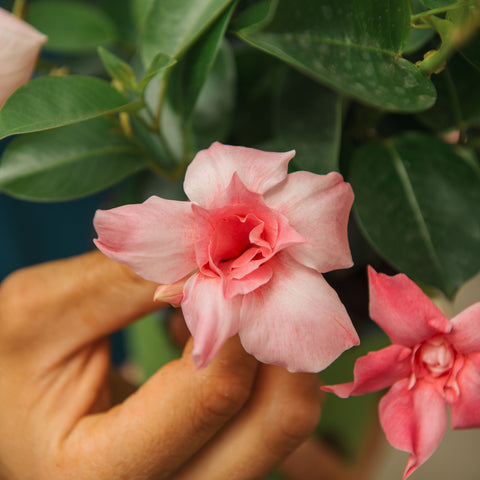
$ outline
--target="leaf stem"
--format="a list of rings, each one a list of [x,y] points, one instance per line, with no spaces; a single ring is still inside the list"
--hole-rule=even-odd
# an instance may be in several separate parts
[[[26,0],[15,0],[12,10],[13,15],[14,15],[21,19],[24,19],[26,10]]]

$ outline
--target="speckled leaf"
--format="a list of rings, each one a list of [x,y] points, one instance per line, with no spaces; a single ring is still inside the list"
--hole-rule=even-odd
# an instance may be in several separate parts
[[[106,115],[140,108],[142,102],[131,102],[108,82],[97,78],[71,75],[72,76],[46,76],[35,79],[22,86],[9,97],[0,111],[0,139],[15,134],[40,131],[71,124]]]
[[[140,170],[148,167],[149,163],[138,148],[115,130],[110,122],[105,117],[48,131],[28,134],[17,137],[8,146],[0,161],[0,191],[19,198],[38,201],[55,201],[68,200],[85,196],[102,190],[110,186]]]
[[[435,102],[435,90],[432,83],[411,63],[400,56],[408,41],[410,30],[410,9],[408,0],[361,0],[354,3],[347,0],[326,0],[319,3],[315,0],[303,0],[294,4],[287,0],[280,0],[273,19],[268,26],[259,31],[246,28],[238,32],[239,36],[252,45],[283,60],[307,75],[341,93],[353,97],[362,102],[390,111],[417,111],[429,108]]]
[[[58,52],[79,53],[97,50],[97,46],[106,46],[115,42],[119,36],[114,22],[101,10],[93,5],[78,1],[48,0],[40,0],[29,3],[27,11],[27,21],[49,37],[44,49]]]
[[[419,117],[422,121],[435,130],[443,131],[453,129],[463,129],[466,127],[473,127],[480,124],[480,89],[478,88],[480,84],[480,71],[464,59],[461,55],[456,55],[448,64],[446,69],[438,75],[433,76],[433,81],[436,87],[438,94],[438,99],[434,106],[429,110],[421,113]]]
[[[148,9],[144,25],[141,42],[141,52],[144,64],[148,65],[157,53],[161,52],[173,57],[180,57],[195,40],[220,14],[233,0],[153,0]]]
[[[469,156],[461,154],[451,146],[429,136],[411,133],[384,143],[372,143],[358,150],[353,160],[349,178],[355,193],[355,213],[367,237],[383,258],[416,281],[439,288],[451,298],[461,285],[480,270],[480,169],[477,162]]]

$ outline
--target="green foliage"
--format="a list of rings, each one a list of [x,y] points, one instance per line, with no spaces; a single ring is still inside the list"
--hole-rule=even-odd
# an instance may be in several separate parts
[[[355,212],[367,237],[382,256],[398,269],[417,281],[440,288],[448,297],[453,297],[460,286],[480,270],[480,169],[477,159],[464,154],[458,149],[426,135],[411,133],[385,141],[368,144],[356,152],[349,177],[356,195]]]
[[[118,33],[114,22],[103,11],[91,4],[78,1],[48,0],[40,0],[29,4],[27,21],[40,31],[48,36],[48,41],[45,48],[53,52],[72,53],[83,53],[96,50],[100,46],[108,46],[118,41]]]
[[[132,102],[108,83],[98,78],[79,76],[48,76],[35,79],[19,88],[7,101],[0,111],[0,139],[15,134],[33,132],[59,127],[114,113],[136,109],[140,106],[138,102]]]
[[[52,130],[20,136],[14,139],[8,146],[2,157],[0,164],[0,191],[24,199],[40,201],[58,201],[81,197],[100,191],[149,166],[149,162],[136,145],[127,140],[116,127],[103,117],[85,122]]]
[[[237,33],[241,38],[257,48],[277,57],[314,79],[341,93],[385,110],[398,111],[414,111],[428,109],[435,102],[435,90],[429,80],[411,63],[400,56],[407,43],[410,32],[410,12],[408,0],[379,0],[372,2],[358,1],[353,9],[347,0],[328,0],[319,5],[316,0],[302,0],[300,16],[298,2],[294,5],[287,0],[280,0],[273,19],[266,28],[252,30],[247,27]]]

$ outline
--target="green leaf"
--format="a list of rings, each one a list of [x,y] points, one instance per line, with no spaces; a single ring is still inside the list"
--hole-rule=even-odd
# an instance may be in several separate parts
[[[477,35],[471,42],[460,50],[460,52],[469,63],[480,71],[480,35]]]
[[[419,115],[420,120],[435,130],[443,131],[453,129],[463,130],[467,127],[474,127],[480,124],[480,86],[480,72],[461,56],[457,54],[448,64],[445,70],[432,78],[438,93],[438,100],[430,110],[420,113]]]
[[[213,65],[223,40],[224,35],[234,9],[237,2],[233,2],[205,32],[201,36],[198,40],[182,59],[180,63],[175,69],[172,76],[169,80],[170,92],[175,98],[176,109],[183,117],[186,123],[192,114],[199,95],[210,71]]]
[[[196,104],[195,110],[192,117],[192,128],[196,145],[195,150],[206,148],[215,140],[224,141],[230,132],[232,124],[235,104],[236,82],[236,72],[232,49],[225,40],[222,45],[201,91]]]
[[[136,86],[136,77],[131,67],[124,61],[112,53],[102,47],[98,47],[98,52],[104,66],[111,78],[116,80],[126,89],[135,90]]]
[[[260,29],[264,26],[268,25],[273,18],[276,9],[278,4],[278,0],[257,0],[250,5],[235,18],[232,25],[232,30],[241,30],[245,29],[254,30]]]
[[[268,147],[280,151],[295,149],[297,153],[291,163],[298,169],[305,170],[320,174],[324,174],[334,170],[338,170],[338,159],[341,134],[341,98],[334,92],[291,70],[287,74],[279,91],[279,100],[274,118],[274,142]]]
[[[162,52],[172,57],[179,58],[191,44],[195,41],[233,0],[153,0],[148,10],[141,39],[141,52],[144,63],[147,66],[158,52]]]
[[[351,167],[350,178],[355,194],[355,213],[366,236],[384,259],[416,281],[441,289],[447,296],[452,297],[461,285],[480,270],[480,169],[477,162],[453,147],[429,136],[411,133],[383,143],[378,142],[366,145],[356,152]]]
[[[428,8],[429,9],[433,9],[447,6],[452,4],[456,2],[453,0],[421,0],[424,6]]]
[[[302,9],[288,0],[280,0],[272,22],[260,31],[245,29],[238,32],[239,36],[251,45],[279,58],[305,74],[339,92],[363,102],[386,110],[406,112],[428,109],[435,102],[435,91],[431,82],[411,63],[400,56],[408,41],[410,30],[410,10],[408,0],[376,0],[372,1],[362,0],[352,3],[346,0],[324,0],[320,6],[316,0],[302,0]]]
[[[144,91],[152,79],[156,76],[162,73],[177,63],[177,60],[161,52],[155,55],[150,64],[147,70],[143,79],[137,84],[137,90],[140,94]]]
[[[117,41],[118,36],[115,24],[104,12],[93,5],[77,1],[51,0],[41,0],[29,3],[26,20],[40,31],[48,36],[48,40],[44,48],[50,51],[72,53],[81,53],[96,50],[98,46],[107,46]]]
[[[107,82],[97,78],[71,75],[72,76],[46,76],[35,79],[22,86],[9,97],[0,111],[0,139],[15,134],[39,131],[58,127],[105,115],[141,108],[141,102],[131,102]]]
[[[415,52],[425,45],[429,40],[433,38],[435,34],[435,30],[431,28],[425,29],[420,29],[412,27],[411,28],[410,36],[408,42],[403,51],[403,54],[407,55]],[[416,14],[420,13],[426,10],[420,2],[420,0],[412,0],[413,13]]]
[[[149,166],[148,160],[142,156],[142,152],[118,132],[107,119],[101,118],[49,131],[23,135],[16,138],[8,145],[2,157],[0,165],[0,191],[19,198],[38,201],[55,201],[68,200],[85,196],[100,191]]]

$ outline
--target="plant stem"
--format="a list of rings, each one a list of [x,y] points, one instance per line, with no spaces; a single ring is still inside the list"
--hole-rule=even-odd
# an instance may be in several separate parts
[[[25,15],[26,7],[26,0],[15,0],[12,10],[13,15],[17,16],[18,18],[23,19]]]

